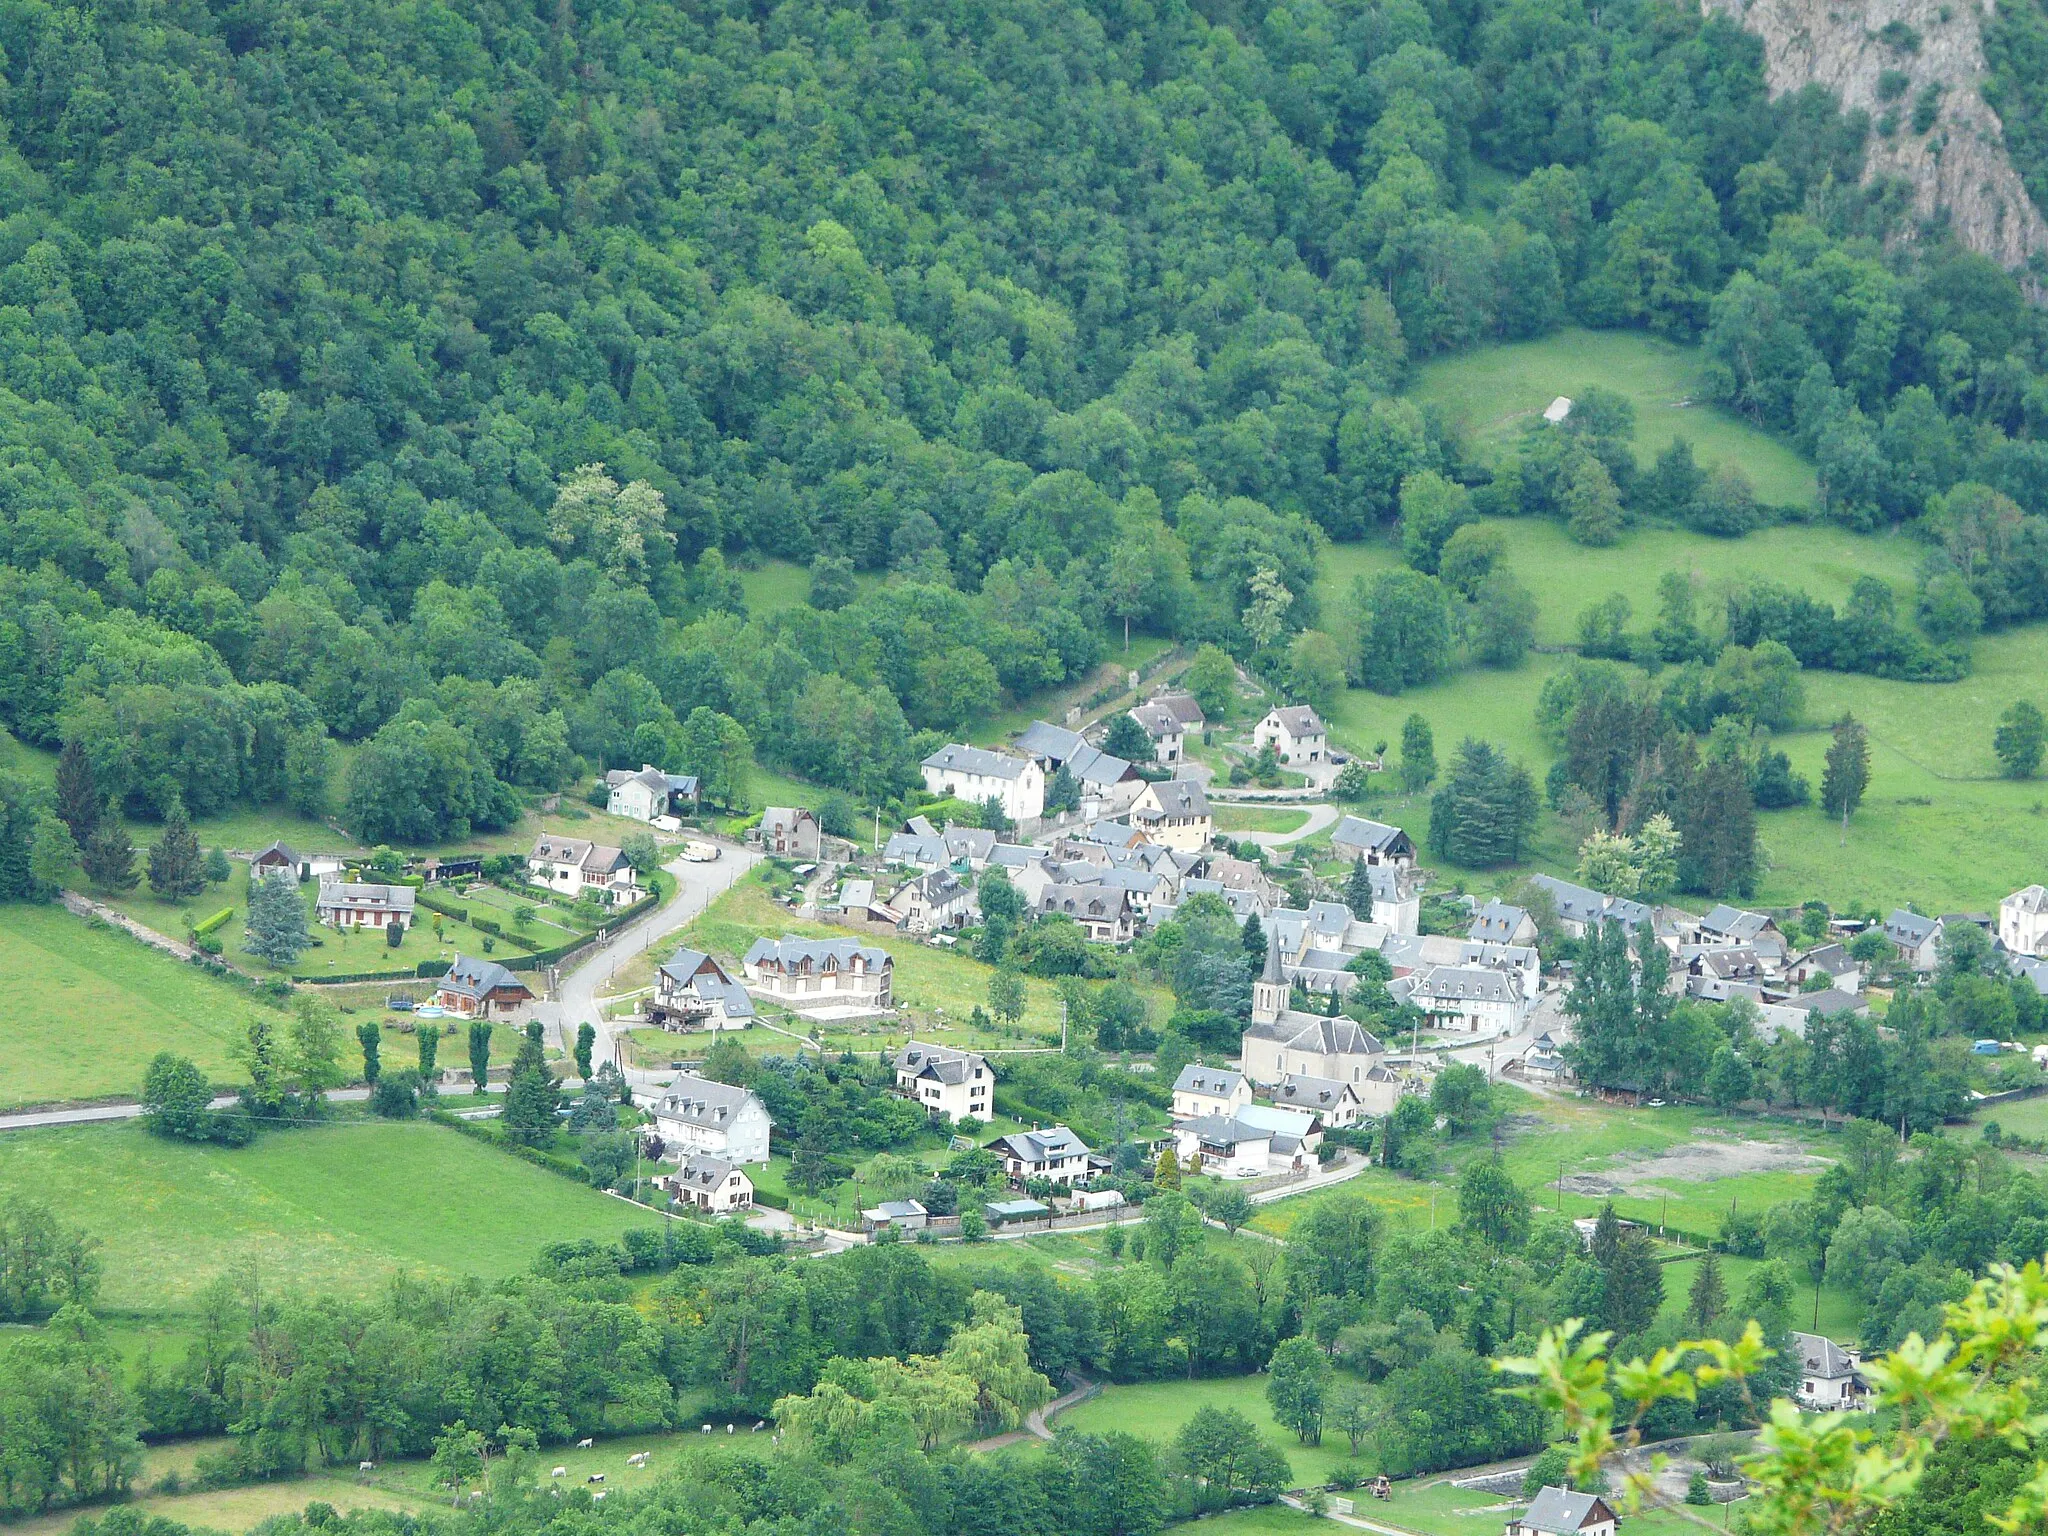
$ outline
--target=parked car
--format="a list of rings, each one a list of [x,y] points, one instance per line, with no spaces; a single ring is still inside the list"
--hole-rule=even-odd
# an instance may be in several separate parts
[[[721,857],[722,850],[716,843],[700,839],[692,839],[685,842],[683,858],[691,862],[714,862]]]
[[[400,996],[387,996],[387,1008],[392,1011],[403,1012],[412,1012],[417,1005],[414,999]]]

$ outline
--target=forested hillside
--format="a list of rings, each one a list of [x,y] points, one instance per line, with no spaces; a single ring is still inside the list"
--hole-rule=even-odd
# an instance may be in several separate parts
[[[1411,360],[1576,319],[1705,338],[1723,395],[1818,453],[1827,510],[1861,526],[1913,517],[1966,474],[2013,494],[1960,559],[1977,583],[2048,507],[2038,323],[2007,276],[1936,241],[1888,258],[1876,242],[1898,199],[1856,187],[1863,128],[1815,91],[1768,103],[1756,39],[1666,0],[1296,0],[1290,4],[670,5],[614,0],[534,6],[293,0],[68,7],[25,0],[0,8],[6,142],[1,209],[0,722],[35,746],[77,740],[132,814],[210,813],[239,798],[341,812],[368,835],[449,836],[510,819],[520,790],[560,787],[576,764],[721,761],[740,745],[809,778],[874,796],[911,780],[918,730],[952,731],[1095,665],[1122,624],[1222,643],[1279,676],[1337,653],[1360,679],[1356,620],[1316,609],[1317,544],[1390,527],[1406,475],[1479,476],[1446,423],[1395,397]],[[749,617],[732,566],[761,555],[817,563],[812,606]],[[1564,516],[1617,495],[1578,447],[1548,489],[1519,483],[1493,506]],[[325,804],[336,742],[358,743],[342,806]],[[10,789],[6,817],[24,835],[33,800]]]

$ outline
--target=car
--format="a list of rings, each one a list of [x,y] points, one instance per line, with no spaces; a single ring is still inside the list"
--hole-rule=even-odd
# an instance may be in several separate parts
[[[1346,765],[1350,760],[1347,754],[1333,752],[1330,755],[1329,760],[1333,765],[1340,766]]]
[[[1667,1101],[1661,1098],[1652,1098],[1647,1101],[1647,1107],[1658,1108],[1667,1107]]]
[[[398,996],[389,996],[387,1000],[387,1010],[401,1012],[412,1012],[417,1006],[415,999]]]

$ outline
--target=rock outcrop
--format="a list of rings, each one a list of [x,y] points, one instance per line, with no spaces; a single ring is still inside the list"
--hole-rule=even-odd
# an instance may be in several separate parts
[[[1914,187],[1916,211],[1923,217],[1945,216],[1960,242],[2012,269],[2022,266],[2035,251],[2048,251],[2048,229],[2005,151],[2001,121],[1981,95],[1986,66],[1977,8],[1967,0],[1871,0],[1865,3],[1834,3],[1825,0],[1702,0],[1705,6],[1734,18],[1764,41],[1768,86],[1775,96],[1816,83],[1837,95],[1845,108],[1865,110],[1875,123],[1888,112],[1896,113],[1897,129],[1886,137],[1873,130],[1867,142],[1866,176],[1897,176]],[[1914,107],[1930,85],[1940,89],[1938,117],[1923,133],[1912,129]]]

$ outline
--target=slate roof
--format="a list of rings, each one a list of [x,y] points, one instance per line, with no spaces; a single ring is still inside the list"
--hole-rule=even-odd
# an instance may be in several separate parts
[[[1085,785],[1111,785],[1134,776],[1135,771],[1132,764],[1124,759],[1113,756],[1090,744],[1084,742],[1063,765],[1078,782]]]
[[[1173,710],[1155,702],[1148,702],[1132,708],[1128,713],[1155,741],[1167,737],[1185,734],[1186,727]]]
[[[1407,853],[1414,853],[1412,842],[1402,828],[1347,814],[1341,818],[1330,836],[1333,848],[1353,848],[1363,851],[1392,849],[1399,851],[1405,843]]]
[[[1289,1014],[1271,1023],[1253,1023],[1244,1031],[1247,1035],[1276,1042],[1290,1048],[1321,1054],[1383,1054],[1385,1046],[1355,1021],[1347,1018],[1304,1017],[1298,1014]]]
[[[1727,904],[1720,904],[1711,909],[1700,921],[1701,931],[1752,943],[1770,924],[1770,920],[1766,915],[1739,909]]]
[[[919,1077],[928,1077],[947,1086],[967,1082],[976,1062],[986,1070],[986,1060],[978,1054],[954,1048],[911,1040],[895,1054],[894,1065],[898,1071],[909,1070]]]
[[[1292,736],[1297,738],[1325,734],[1325,726],[1313,708],[1305,705],[1278,707],[1269,712],[1269,717],[1277,717],[1278,723]]]
[[[1792,1338],[1801,1355],[1803,1374],[1821,1379],[1840,1379],[1857,1375],[1857,1364],[1842,1348],[1824,1336],[1794,1331]]]
[[[682,989],[693,993],[704,1001],[722,1003],[727,1018],[753,1017],[755,1012],[751,998],[742,984],[730,976],[718,962],[702,951],[684,947],[679,949],[658,969]]]
[[[2011,905],[2017,913],[2038,914],[2048,910],[2048,888],[2038,884],[2033,884],[2011,894],[2001,903],[2001,907]]]
[[[528,860],[572,865],[593,873],[611,874],[629,863],[620,848],[597,844],[588,840],[569,838],[545,833],[538,837]]]
[[[1160,804],[1159,814],[1169,816],[1200,817],[1210,815],[1210,808],[1202,785],[1192,780],[1171,780],[1151,784],[1150,793]]]
[[[317,909],[380,910],[408,917],[414,913],[416,893],[412,887],[380,884],[343,882],[337,879],[323,879],[319,884],[316,905]]]
[[[1195,1136],[1204,1145],[1221,1148],[1233,1148],[1243,1142],[1271,1142],[1275,1134],[1272,1129],[1255,1124],[1241,1114],[1232,1116],[1209,1114],[1180,1120],[1176,1126],[1178,1130]]]
[[[1147,707],[1164,709],[1173,715],[1185,728],[1198,728],[1206,723],[1204,712],[1192,694],[1184,690],[1167,689],[1156,693],[1147,703]]]
[[[1288,1073],[1271,1092],[1277,1105],[1317,1114],[1338,1107],[1347,1095],[1355,1100],[1357,1095],[1353,1086],[1340,1080]]]
[[[1450,1001],[1468,1000],[1511,1004],[1519,1000],[1519,989],[1509,975],[1491,968],[1436,966],[1419,973],[1411,979],[1410,995]]]
[[[787,972],[807,966],[822,970],[829,961],[840,968],[847,968],[856,956],[864,957],[871,969],[887,968],[892,962],[888,951],[876,946],[865,945],[854,939],[805,939],[787,936],[775,941],[763,936],[755,940],[742,961],[745,966],[772,962]]]
[[[1900,946],[1917,948],[1935,935],[1940,920],[1900,909],[1895,911],[1884,921],[1883,930],[1887,937]]]
[[[681,1076],[656,1100],[654,1111],[657,1117],[715,1129],[730,1128],[749,1104],[760,1104],[752,1091],[688,1074]]]
[[[675,1182],[692,1185],[709,1190],[720,1189],[738,1165],[702,1152],[693,1155],[682,1165],[675,1177]]]
[[[923,759],[921,766],[981,777],[1015,779],[1021,776],[1032,760],[961,744],[947,744]]]
[[[1468,930],[1468,936],[1471,940],[1511,943],[1514,935],[1528,919],[1528,914],[1521,907],[1502,902],[1496,898],[1490,901],[1476,913]]]
[[[481,1001],[491,993],[503,989],[515,989],[531,996],[531,990],[505,967],[492,960],[458,954],[450,969],[437,983],[437,988]]]
[[[1232,1096],[1245,1081],[1242,1074],[1225,1069],[1210,1068],[1191,1063],[1183,1068],[1173,1085],[1174,1093],[1191,1093],[1220,1097]]]
[[[1089,1150],[1079,1137],[1065,1126],[1053,1126],[1042,1130],[1009,1134],[989,1144],[989,1149],[1016,1158],[1029,1164],[1046,1164],[1059,1159],[1086,1155]]]
[[[1079,733],[1038,719],[1031,723],[1016,737],[1015,744],[1019,750],[1033,757],[1063,763],[1085,742]]]
[[[1613,920],[1634,927],[1652,921],[1651,907],[1637,901],[1614,897],[1547,875],[1539,874],[1531,877],[1532,883],[1549,892],[1557,907],[1560,918],[1571,922],[1588,923]]]
[[[1596,1505],[1602,1503],[1597,1494],[1581,1493],[1554,1486],[1544,1486],[1518,1521],[1524,1529],[1552,1533],[1571,1533],[1580,1530]]]

